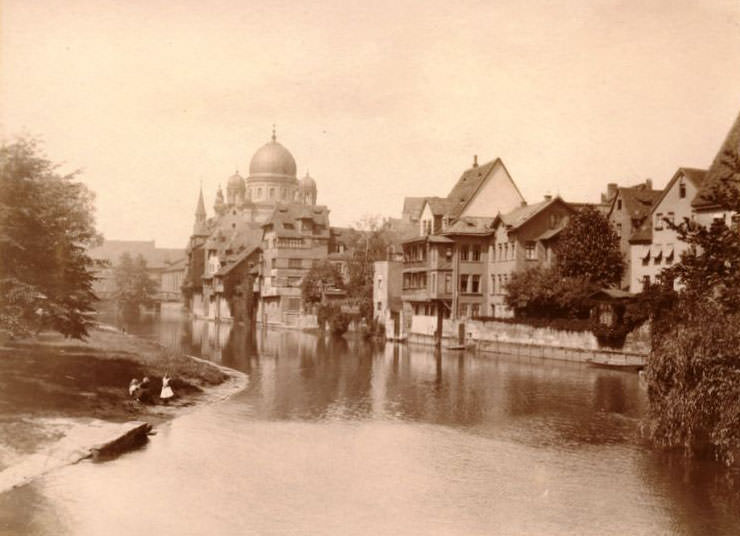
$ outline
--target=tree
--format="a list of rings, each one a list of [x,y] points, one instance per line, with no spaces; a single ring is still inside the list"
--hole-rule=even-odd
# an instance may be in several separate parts
[[[607,219],[593,207],[585,207],[572,216],[566,228],[562,231],[554,248],[558,270],[562,276],[584,278],[598,286],[613,286],[619,284],[625,267],[625,263],[619,248],[619,238]]]
[[[354,224],[354,231],[349,239],[348,279],[347,288],[348,297],[359,307],[361,317],[368,319],[372,318],[373,306],[372,302],[374,262],[386,259],[389,247],[396,238],[387,221],[382,221],[378,216],[366,216]]]
[[[538,318],[581,318],[588,317],[589,311],[589,305],[588,298],[595,289],[594,285],[584,277],[564,277],[556,267],[536,267],[513,273],[507,287],[506,301],[517,317]]]
[[[311,304],[321,302],[324,294],[325,290],[333,288],[338,289],[344,289],[344,282],[339,269],[329,261],[325,260],[312,267],[303,279],[301,285],[301,290],[304,303]]]
[[[646,370],[649,400],[649,431],[651,439],[659,446],[680,449],[687,455],[710,454],[728,464],[737,463],[740,452],[740,284],[740,234],[736,226],[728,227],[723,219],[717,219],[708,228],[687,220],[678,224],[666,221],[689,246],[677,264],[662,273],[662,284],[648,292],[655,297],[650,306],[652,347]],[[740,213],[740,159],[735,152],[727,152],[720,156],[724,169],[710,195],[711,201],[728,212]],[[678,290],[674,290],[673,281],[678,282]]]
[[[83,338],[91,324],[91,315],[96,298],[92,290],[95,269],[100,266],[87,255],[88,248],[99,243],[101,238],[96,231],[94,223],[93,195],[86,186],[76,180],[78,173],[60,174],[55,166],[41,154],[37,141],[20,139],[0,146],[0,331],[15,337],[44,329],[53,329],[67,336]]]
[[[119,307],[125,314],[136,314],[141,307],[151,307],[154,303],[154,299],[158,284],[148,276],[146,260],[139,254],[134,260],[128,253],[123,253],[120,258],[119,262],[114,269],[114,279],[116,288],[114,294]]]

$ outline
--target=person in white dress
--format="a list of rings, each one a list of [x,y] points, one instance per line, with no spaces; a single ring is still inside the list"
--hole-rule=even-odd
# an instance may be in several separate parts
[[[170,399],[174,397],[174,393],[170,385],[171,378],[166,374],[162,379],[162,387],[160,395],[160,399],[167,403]]]

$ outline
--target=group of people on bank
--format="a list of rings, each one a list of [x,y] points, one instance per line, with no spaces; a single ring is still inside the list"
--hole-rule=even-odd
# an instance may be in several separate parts
[[[139,402],[151,404],[157,401],[155,398],[156,391],[150,379],[146,376],[140,381],[135,378],[130,381],[129,388],[129,395],[135,400]],[[168,403],[174,397],[174,393],[170,384],[172,379],[166,373],[162,379],[162,385],[159,393],[158,400],[163,403]]]

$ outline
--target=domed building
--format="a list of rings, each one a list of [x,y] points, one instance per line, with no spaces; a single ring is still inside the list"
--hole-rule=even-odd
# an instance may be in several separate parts
[[[296,286],[305,271],[329,253],[331,233],[327,207],[317,206],[317,182],[307,174],[298,180],[296,162],[290,151],[278,141],[273,128],[271,139],[254,153],[250,161],[246,180],[237,170],[225,180],[225,195],[220,185],[214,196],[214,217],[207,218],[201,189],[198,200],[194,229],[189,243],[186,282],[183,288],[187,305],[196,316],[217,320],[232,318],[223,295],[224,277],[238,266],[261,264],[259,303],[260,314],[271,323],[284,314],[294,314],[300,307],[300,289]],[[288,271],[282,273],[283,264]],[[267,262],[270,269],[263,267]]]

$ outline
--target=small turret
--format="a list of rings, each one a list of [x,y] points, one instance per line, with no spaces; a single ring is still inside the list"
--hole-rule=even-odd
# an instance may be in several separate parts
[[[298,200],[303,203],[309,205],[315,205],[317,198],[317,187],[314,179],[309,175],[308,170],[306,174],[299,182]]]
[[[226,210],[226,206],[224,200],[223,192],[222,191],[221,186],[219,186],[214,204],[214,210],[217,215],[221,216],[225,214]]]

